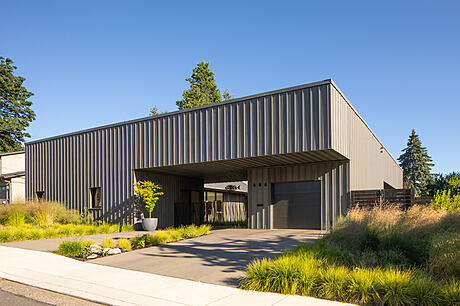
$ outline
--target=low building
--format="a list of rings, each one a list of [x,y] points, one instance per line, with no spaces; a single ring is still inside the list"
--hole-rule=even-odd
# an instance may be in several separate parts
[[[3,204],[19,202],[24,201],[25,197],[25,154],[23,150],[18,152],[0,153],[0,203]]]
[[[343,216],[349,207],[351,190],[402,188],[402,170],[367,124],[331,79],[318,82],[267,92],[228,101],[90,129],[26,143],[26,193],[28,198],[42,198],[65,203],[69,208],[84,211],[98,207],[104,222],[135,223],[133,184],[139,180],[151,180],[163,186],[165,194],[159,201],[153,213],[159,220],[159,227],[204,222],[205,212],[203,208],[204,184],[234,181],[248,181],[248,195],[247,222],[249,228],[298,228],[329,229],[338,217]]]

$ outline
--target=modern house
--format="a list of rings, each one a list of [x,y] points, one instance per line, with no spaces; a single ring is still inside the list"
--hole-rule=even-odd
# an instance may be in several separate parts
[[[395,188],[402,188],[402,170],[369,127],[331,79],[319,82],[263,93],[219,103],[95,128],[26,143],[26,193],[28,198],[43,198],[64,203],[70,208],[79,210],[98,209],[104,221],[134,223],[133,185],[136,180],[151,180],[163,185],[165,194],[154,209],[154,215],[159,218],[159,227],[203,222],[205,212],[203,207],[204,183],[248,181],[248,228],[302,228],[329,229],[338,217],[346,214],[352,190]]]
[[[18,152],[0,153],[0,204],[14,203],[23,201],[25,198],[25,154],[23,150]]]

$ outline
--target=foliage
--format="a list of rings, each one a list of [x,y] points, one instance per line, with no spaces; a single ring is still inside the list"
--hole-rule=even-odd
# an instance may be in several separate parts
[[[305,295],[360,304],[395,305],[437,305],[441,304],[455,305],[460,303],[460,214],[426,207],[415,206],[404,212],[395,206],[385,208],[364,209],[356,208],[351,210],[346,218],[340,220],[333,230],[314,245],[302,245],[272,260],[257,260],[247,267],[247,272],[241,284],[244,289],[290,294]]]
[[[156,116],[161,114],[165,114],[169,111],[164,110],[166,111],[160,112],[158,107],[155,104],[150,110],[149,116]]]
[[[119,231],[119,225],[99,226],[94,225],[72,224],[60,225],[62,224],[54,224],[53,226],[46,228],[39,227],[33,224],[26,224],[28,223],[18,226],[0,226],[0,243],[15,241],[41,239],[75,236],[115,233]],[[130,226],[125,226],[121,231],[133,231],[134,229]]]
[[[142,236],[140,237],[136,236],[131,239],[132,247],[136,249],[139,248],[144,248],[146,245],[146,237]]]
[[[115,241],[111,238],[104,238],[102,242],[102,248],[112,248],[116,246]]]
[[[135,183],[136,190],[135,191],[138,197],[144,201],[146,210],[149,212],[151,219],[152,212],[160,196],[165,194],[161,191],[162,187],[161,186],[150,181],[139,181]]]
[[[128,239],[119,239],[117,242],[118,247],[125,251],[128,251],[132,249],[132,245],[130,240]]]
[[[215,82],[214,73],[209,68],[209,62],[202,61],[193,69],[192,77],[185,79],[190,83],[190,87],[188,90],[184,90],[182,100],[176,102],[179,109],[186,109],[208,104],[221,102],[222,98],[221,94]],[[228,90],[224,90],[224,100],[232,99],[232,96]]]
[[[450,190],[443,190],[442,192],[438,191],[437,192],[434,198],[431,202],[430,205],[436,208],[440,209],[444,209],[450,211],[460,211],[460,194],[454,195],[452,195]]]
[[[25,78],[13,75],[17,67],[12,65],[13,63],[12,59],[0,57],[0,145],[0,152],[18,151],[22,149],[22,144],[25,138],[31,136],[24,131],[29,125],[29,123],[35,119],[35,113],[31,110],[32,102],[27,100],[34,94],[26,89],[23,85]]]
[[[226,101],[234,98],[234,96],[227,90],[229,89],[225,89],[223,93],[223,100]]]
[[[426,147],[423,147],[418,135],[417,135],[413,129],[409,139],[406,148],[402,150],[402,153],[398,159],[403,170],[404,180],[408,188],[414,188],[416,195],[419,195],[423,186],[430,177],[430,173],[431,169],[434,165],[430,156],[428,155]]]
[[[74,257],[80,256],[84,252],[86,247],[94,243],[93,241],[87,240],[82,241],[78,240],[67,240],[62,242],[61,242],[58,247],[57,254],[65,256],[76,256]]]
[[[9,214],[7,217],[7,224],[9,225],[16,226],[20,226],[24,224],[25,222],[25,214],[23,210],[22,210],[20,206],[15,206],[10,208]]]
[[[169,242],[171,242],[189,238],[201,236],[209,233],[212,228],[208,225],[202,225],[198,227],[194,225],[188,225],[190,226],[181,227],[176,229],[170,228],[164,231],[158,231],[153,235],[149,234],[145,234],[141,236],[136,236],[133,238],[131,240],[133,248],[140,248],[152,246]]]
[[[431,175],[429,179],[426,182],[423,188],[423,195],[428,196],[435,196],[439,190],[441,192],[450,190],[452,195],[460,195],[460,172],[453,172],[447,175],[439,174],[435,174]]]
[[[9,218],[14,218],[13,215],[20,216],[18,215],[23,215],[23,222],[36,224],[42,227],[47,227],[51,226],[55,223],[68,224],[79,224],[84,223],[84,221],[77,211],[66,209],[61,203],[41,201],[42,202],[28,202],[9,204],[0,206],[0,224],[6,224]]]

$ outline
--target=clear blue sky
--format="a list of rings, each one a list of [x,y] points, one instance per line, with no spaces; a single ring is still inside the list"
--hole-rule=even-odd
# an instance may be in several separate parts
[[[145,1],[3,1],[0,6],[2,27],[0,42],[0,55],[12,58],[18,67],[18,74],[27,78],[26,85],[35,95],[32,100],[37,117],[28,130],[32,140],[145,116],[153,104],[171,111],[176,109],[175,102],[187,86],[185,79],[200,60],[210,61],[219,87],[229,89],[234,96],[238,97],[330,78],[334,80],[396,159],[414,127],[436,164],[435,172],[460,171],[460,1],[298,1],[224,1],[171,1],[167,4]]]

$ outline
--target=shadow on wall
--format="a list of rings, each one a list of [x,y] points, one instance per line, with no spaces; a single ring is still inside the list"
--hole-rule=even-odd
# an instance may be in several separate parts
[[[140,212],[136,208],[135,202],[135,198],[136,197],[132,196],[120,203],[114,203],[108,206],[108,210],[103,212],[102,219],[106,222],[117,224],[124,224],[122,225],[130,224],[134,224],[136,219],[140,219]]]
[[[224,267],[223,272],[231,272],[244,271],[246,266],[252,261],[256,259],[269,258],[274,258],[284,251],[292,248],[302,243],[313,243],[317,240],[316,236],[300,237],[297,235],[270,235],[269,239],[260,237],[252,239],[249,237],[245,239],[222,237],[218,243],[206,243],[209,237],[202,237],[184,242],[165,244],[157,247],[161,250],[156,252],[154,247],[150,251],[142,252],[142,255],[156,257],[164,257],[199,258],[205,261],[204,266],[215,266]],[[224,280],[227,285],[233,286],[237,286],[242,279],[231,277]]]

